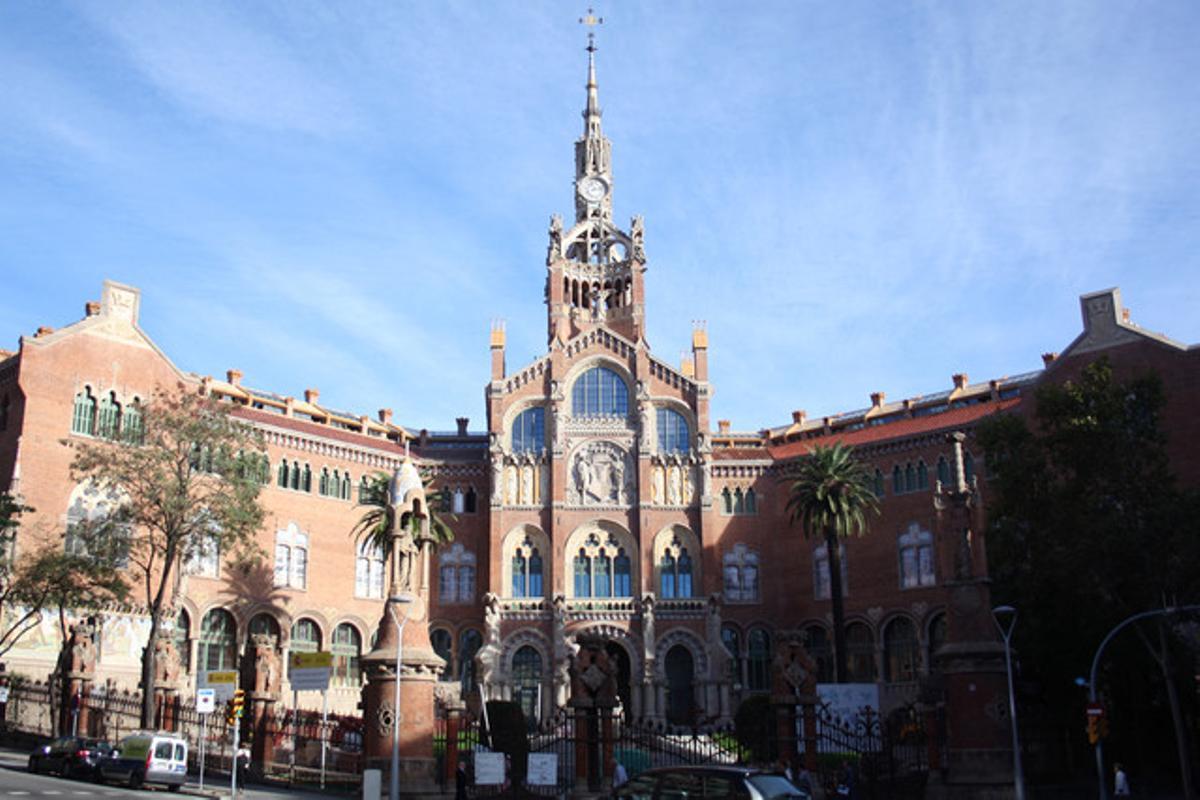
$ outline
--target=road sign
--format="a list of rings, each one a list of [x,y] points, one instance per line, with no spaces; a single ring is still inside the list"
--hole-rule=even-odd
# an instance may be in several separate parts
[[[211,671],[205,673],[201,688],[209,688],[215,691],[214,700],[219,701],[225,701],[232,698],[238,682],[238,673],[234,671]]]
[[[203,714],[207,714],[215,711],[216,695],[216,691],[211,688],[201,688],[197,690],[196,701],[196,712]]]
[[[1085,713],[1089,718],[1094,717],[1105,717],[1105,708],[1103,704],[1099,702],[1088,702]]]
[[[314,690],[323,691],[328,689],[332,667],[333,656],[331,652],[292,652],[289,659],[291,688],[294,692]]]

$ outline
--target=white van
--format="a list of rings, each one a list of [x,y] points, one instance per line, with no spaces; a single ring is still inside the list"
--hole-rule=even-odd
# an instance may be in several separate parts
[[[113,756],[102,763],[100,773],[102,781],[125,782],[131,788],[139,788],[145,783],[165,784],[173,792],[179,791],[186,780],[188,742],[177,734],[161,733],[138,733],[127,737],[118,744]]]

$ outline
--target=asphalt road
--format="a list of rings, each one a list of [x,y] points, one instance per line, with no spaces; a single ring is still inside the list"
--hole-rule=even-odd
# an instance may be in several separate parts
[[[33,800],[40,798],[55,798],[59,800],[77,800],[81,798],[100,800],[107,798],[135,798],[165,800],[167,796],[177,796],[165,790],[132,790],[123,787],[98,784],[46,775],[31,774],[25,768],[7,765],[0,769],[0,800],[11,798],[27,798]]]

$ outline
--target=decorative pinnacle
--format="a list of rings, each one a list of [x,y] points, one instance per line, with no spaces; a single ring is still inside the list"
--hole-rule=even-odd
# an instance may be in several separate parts
[[[585,136],[596,134],[599,129],[599,118],[601,114],[598,98],[598,89],[595,71],[595,59],[594,55],[596,51],[594,27],[603,24],[603,18],[595,16],[593,9],[589,6],[586,16],[579,18],[579,23],[588,27],[588,44],[586,48],[589,55],[587,90],[587,107],[584,113],[584,117],[587,122],[585,126]]]

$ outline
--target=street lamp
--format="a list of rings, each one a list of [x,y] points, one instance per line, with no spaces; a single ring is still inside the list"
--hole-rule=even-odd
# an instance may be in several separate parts
[[[404,593],[389,597],[387,608],[397,629],[393,721],[393,735],[389,789],[389,800],[399,800],[399,732],[401,708],[400,698],[401,694],[401,677],[403,646],[403,630],[410,617],[411,604],[417,599],[413,595]],[[402,619],[397,616],[395,604],[404,604],[404,614]]]
[[[993,619],[1004,641],[1009,706],[1012,734],[1014,780],[1014,790],[1015,800],[1025,800],[1025,789],[1018,730],[1017,712],[1015,698],[1011,659],[1011,637],[1017,618],[1017,611],[1013,606],[1003,605],[992,609]],[[1001,616],[1008,616],[1009,620],[1006,628],[1001,621]]]

